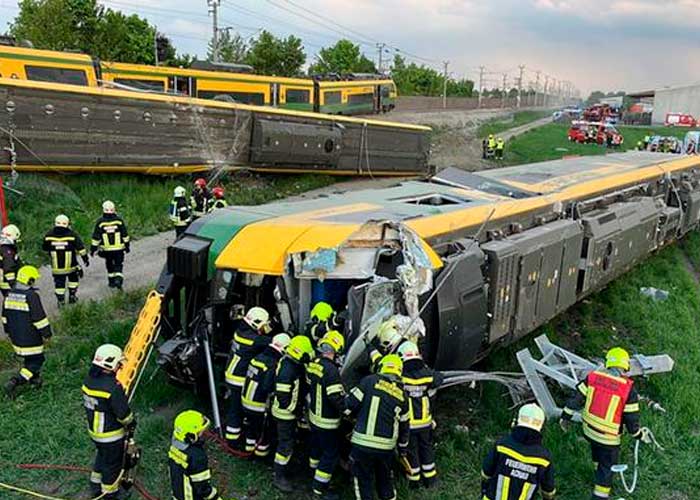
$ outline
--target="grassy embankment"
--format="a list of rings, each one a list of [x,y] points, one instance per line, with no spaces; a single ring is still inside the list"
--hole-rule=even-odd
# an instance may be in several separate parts
[[[118,212],[123,216],[134,239],[170,229],[171,224],[168,218],[168,210],[173,188],[178,185],[184,185],[189,191],[193,177],[156,177],[133,175],[55,175],[21,174],[13,188],[25,194],[19,195],[11,191],[7,192],[9,215],[10,221],[18,225],[22,232],[22,242],[19,248],[26,262],[34,263],[47,263],[49,258],[39,249],[44,235],[52,226],[55,216],[62,212],[70,217],[74,228],[88,245],[95,220],[101,213],[101,203],[108,198],[116,203]],[[339,179],[329,176],[312,174],[292,176],[263,176],[239,174],[223,178],[222,184],[226,189],[229,204],[247,205],[263,203],[327,185]]]
[[[518,127],[551,115],[551,112],[546,110],[527,110],[523,111],[516,111],[511,118],[506,119],[496,118],[485,122],[480,125],[477,130],[477,137],[481,138],[486,137],[490,134],[498,134],[512,128]]]
[[[698,498],[700,479],[696,464],[700,451],[700,398],[695,397],[700,380],[700,283],[700,235],[693,233],[681,244],[660,251],[636,269],[539,330],[557,342],[585,356],[601,357],[611,345],[624,345],[634,352],[652,353],[667,352],[677,361],[675,372],[638,381],[642,393],[660,402],[669,411],[665,416],[643,408],[642,418],[654,431],[667,451],[660,453],[644,448],[641,454],[642,469],[639,488],[633,498],[640,500],[692,500]],[[62,473],[17,471],[10,465],[19,462],[39,462],[89,464],[93,448],[84,432],[79,387],[95,345],[105,341],[124,343],[144,294],[132,293],[98,304],[82,304],[65,312],[56,325],[57,335],[52,344],[46,369],[46,387],[42,393],[29,393],[11,403],[3,399],[0,423],[6,431],[0,445],[0,481],[18,483],[58,496],[73,498],[84,486],[85,476]],[[438,396],[438,466],[442,480],[439,488],[428,495],[436,499],[478,498],[480,459],[496,438],[507,431],[512,413],[500,387],[488,384],[480,390],[453,388]],[[151,380],[152,364],[134,403],[140,422],[137,437],[146,450],[140,475],[151,490],[161,499],[168,499],[166,456],[172,417],[183,407],[195,404],[190,396],[168,385],[159,373]],[[554,453],[560,499],[575,500],[589,498],[593,470],[587,446],[577,429],[564,436],[553,421],[545,429],[545,441]],[[265,465],[234,459],[213,450],[214,476],[230,497],[283,498],[270,487],[270,469]],[[521,347],[533,347],[532,336],[494,354],[479,370],[517,370],[514,353]],[[669,300],[657,303],[640,295],[639,286],[653,286],[671,291]],[[3,342],[0,363],[3,380],[8,376],[14,361]],[[414,500],[426,498],[426,492],[408,492],[402,481],[398,498]],[[347,499],[353,496],[348,482],[343,476],[338,483]],[[630,461],[630,441],[625,441],[624,461]],[[3,492],[1,498],[24,498]],[[307,498],[305,493],[292,498]]]

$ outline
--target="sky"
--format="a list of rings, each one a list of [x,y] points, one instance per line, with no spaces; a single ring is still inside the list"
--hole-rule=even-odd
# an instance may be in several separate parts
[[[519,76],[519,66],[524,65],[523,81],[525,86],[536,83],[539,71],[541,87],[546,77],[572,82],[585,96],[593,90],[628,92],[700,82],[700,0],[303,0],[220,0],[219,27],[233,26],[245,37],[252,37],[262,28],[282,36],[293,34],[302,38],[311,63],[321,47],[330,45],[340,38],[347,38],[359,44],[365,53],[376,61],[378,52],[377,43],[387,43],[384,57],[391,59],[397,50],[410,61],[431,66],[442,71],[444,61],[448,61],[451,77],[472,79],[478,83],[480,65],[485,67],[485,88],[500,86],[505,72],[510,87]],[[137,13],[146,18],[172,39],[179,51],[204,57],[212,29],[206,0],[99,0],[104,6],[130,13]],[[0,0],[0,26],[5,27],[18,11],[16,0]]]

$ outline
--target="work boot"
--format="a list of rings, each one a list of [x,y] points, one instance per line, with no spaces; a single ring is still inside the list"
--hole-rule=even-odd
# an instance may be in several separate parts
[[[43,378],[39,375],[35,375],[29,380],[29,384],[34,387],[38,389],[40,389],[43,385]]]
[[[78,302],[77,294],[75,293],[70,293],[69,296],[69,304],[74,304]]]
[[[89,485],[90,497],[92,499],[96,498],[101,496],[101,486],[99,483],[95,483],[91,481]]]
[[[9,399],[13,400],[16,396],[16,391],[18,386],[22,385],[23,381],[19,376],[13,376],[6,384],[4,388],[6,394]]]
[[[123,289],[123,278],[121,277],[116,277],[114,281],[115,282],[114,286],[117,290],[122,291]]]
[[[273,482],[273,486],[282,492],[287,493],[291,493],[295,491],[293,486],[287,477],[281,474],[275,473]]]

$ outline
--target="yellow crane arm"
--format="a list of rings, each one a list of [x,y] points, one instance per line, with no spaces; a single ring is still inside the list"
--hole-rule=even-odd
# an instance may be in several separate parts
[[[161,315],[163,296],[155,291],[151,291],[148,296],[130,335],[129,339],[124,350],[126,361],[117,374],[117,379],[121,383],[130,399],[134,397],[132,393],[135,389],[141,374],[146,364],[160,329]]]

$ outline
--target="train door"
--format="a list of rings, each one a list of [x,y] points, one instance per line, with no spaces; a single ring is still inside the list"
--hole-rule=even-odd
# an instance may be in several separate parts
[[[320,110],[321,94],[320,86],[318,81],[314,81],[313,84],[313,111],[315,112],[319,112]]]

